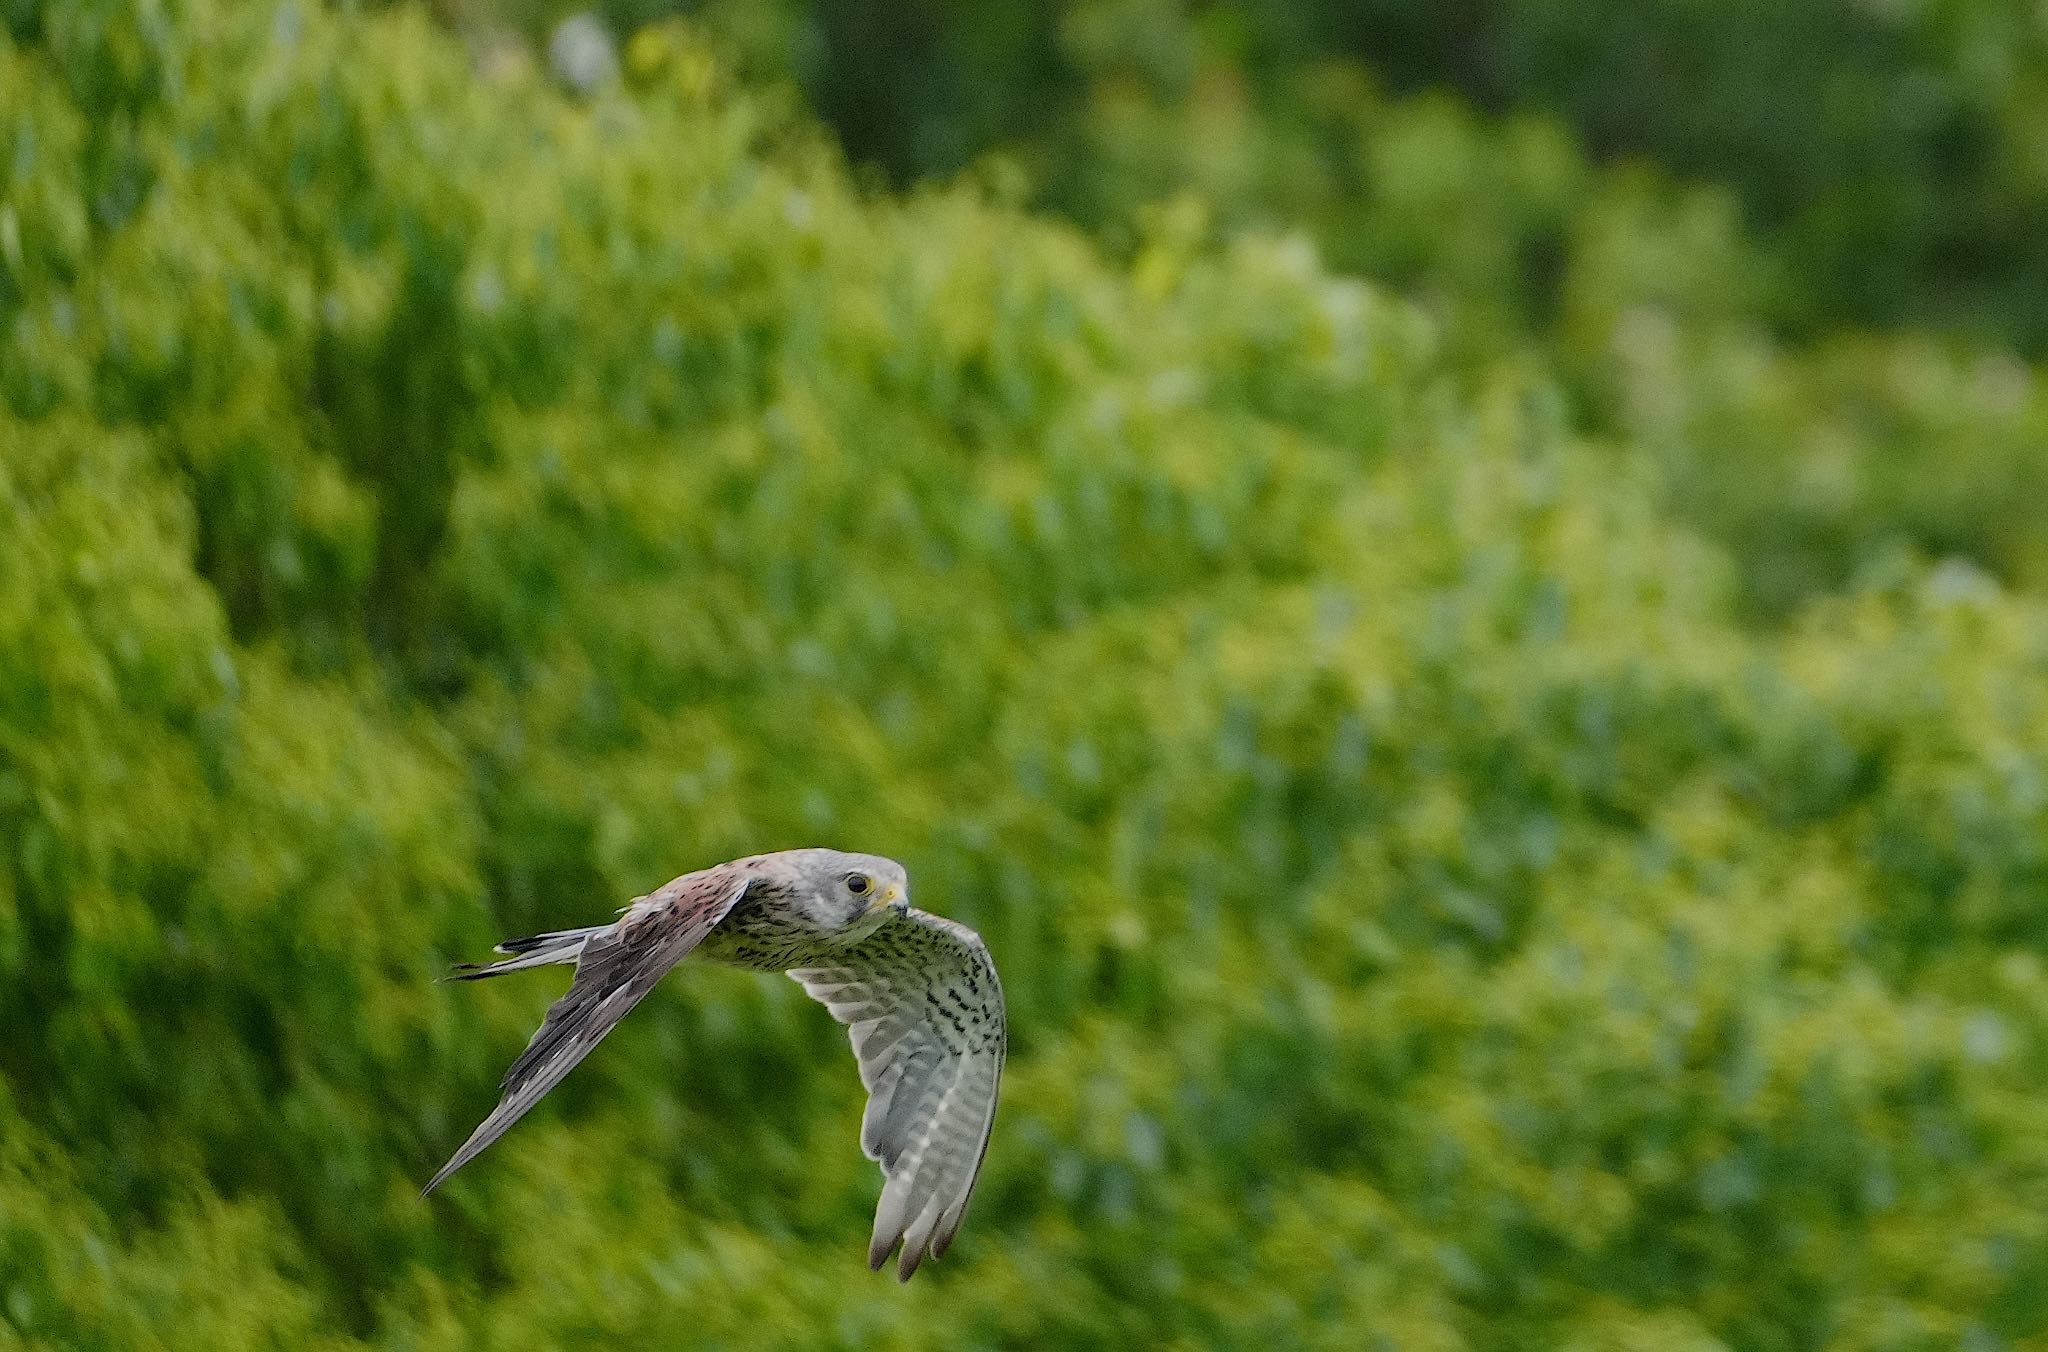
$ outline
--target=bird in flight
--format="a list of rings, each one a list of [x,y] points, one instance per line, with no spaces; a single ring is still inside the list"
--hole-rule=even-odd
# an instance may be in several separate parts
[[[861,1147],[885,1175],[868,1256],[877,1270],[901,1244],[898,1278],[906,1281],[925,1259],[942,1257],[960,1225],[989,1142],[1006,1048],[1005,1003],[988,950],[972,928],[911,907],[904,867],[884,857],[811,848],[748,857],[687,874],[630,903],[614,924],[511,939],[497,946],[502,961],[458,966],[456,979],[477,979],[549,964],[575,964],[574,979],[505,1076],[501,1101],[425,1187],[428,1193],[496,1140],[570,1071],[682,958],[694,952],[717,962],[754,970],[785,971],[847,1028],[868,1098],[861,1129]]]

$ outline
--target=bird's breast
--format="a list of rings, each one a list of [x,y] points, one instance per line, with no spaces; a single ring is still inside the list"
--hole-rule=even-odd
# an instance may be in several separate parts
[[[764,971],[781,971],[810,964],[822,957],[827,948],[815,926],[793,904],[787,892],[757,885],[713,928],[698,950],[702,956],[723,964]]]

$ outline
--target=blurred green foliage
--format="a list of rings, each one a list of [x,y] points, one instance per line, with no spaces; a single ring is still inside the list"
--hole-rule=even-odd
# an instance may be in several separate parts
[[[1270,180],[1349,171],[1355,154],[1302,97],[1305,88],[1363,73],[1397,93],[1444,89],[1493,114],[1519,112],[1546,119],[1606,160],[1645,156],[1686,179],[1728,185],[1779,267],[1772,309],[1778,321],[1805,326],[1919,320],[1969,324],[2041,352],[2048,347],[2048,246],[2039,227],[2048,194],[2038,130],[2048,113],[2048,26],[2030,0],[1873,3],[1869,0],[1347,0],[1298,5],[1264,0],[1068,0],[1024,7],[997,0],[696,0],[444,0],[536,28],[570,8],[594,8],[625,30],[678,7],[700,10],[758,66],[794,75],[855,154],[906,180],[955,171],[989,150],[1012,148],[1039,166],[1049,201],[1103,220],[1178,160],[1214,166],[1217,146],[1189,137],[1104,168],[1101,152],[1149,119],[1179,126],[1249,116],[1270,157],[1241,170]]]
[[[1886,6],[1853,0],[1423,3],[1402,0],[1286,5],[1255,0],[909,4],[856,0],[602,0],[593,7],[620,31],[689,8],[749,72],[790,81],[858,160],[904,183],[992,160],[1026,202],[1066,215],[1124,260],[1161,230],[1212,242],[1279,230],[1304,232],[1332,270],[1367,277],[1429,311],[1453,363],[1483,365],[1509,353],[1547,365],[1580,433],[1654,451],[1666,509],[1719,541],[1737,561],[1745,611],[1767,623],[1906,554],[1962,557],[2009,583],[2048,585],[2048,397],[2029,363],[2048,349],[2048,167],[2037,131],[2048,117],[2048,27],[2024,0]],[[441,0],[452,22],[472,32],[508,24],[537,35],[580,0]]]
[[[1347,94],[1412,140],[1379,142],[1388,267],[1461,280],[1421,308],[1329,269],[1307,238],[1220,227],[1201,194],[1153,213],[1121,248],[1029,213],[1000,169],[898,199],[861,191],[787,97],[737,89],[695,30],[651,26],[626,47],[624,88],[575,104],[516,61],[487,67],[416,10],[364,17],[223,0],[83,0],[0,8],[0,1156],[0,1348],[1095,1347],[2018,1349],[2048,1346],[2048,611],[2038,597],[2041,501],[2009,476],[2040,461],[2041,392],[2023,363],[1917,336],[1843,336],[1791,353],[1748,306],[1740,229],[1723,198],[1595,169],[1548,122],[1483,123],[1450,103]],[[501,935],[593,920],[686,867],[809,841],[902,857],[921,901],[985,932],[1009,989],[1015,1054],[981,1194],[949,1258],[903,1289],[858,1262],[878,1181],[857,1150],[858,1085],[840,1032],[788,982],[686,968],[520,1130],[428,1204],[415,1189],[479,1115],[554,987],[547,977],[449,989],[431,978]],[[1564,259],[1552,314],[1513,284],[1538,256]],[[1790,619],[1762,630],[1749,606],[1776,585]]]

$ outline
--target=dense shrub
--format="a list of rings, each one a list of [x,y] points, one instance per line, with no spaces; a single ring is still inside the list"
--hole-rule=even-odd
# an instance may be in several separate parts
[[[2027,1346],[2048,1331],[2047,1108],[2048,612],[1968,566],[1900,560],[1769,636],[1741,625],[1738,563],[1670,517],[1668,448],[1731,414],[1654,402],[1656,368],[1617,392],[1612,446],[1573,434],[1576,388],[1499,352],[1458,350],[1437,320],[1326,270],[1305,242],[1248,234],[1222,246],[1164,216],[1127,261],[971,182],[898,200],[865,197],[785,106],[733,89],[689,30],[651,28],[626,50],[627,88],[572,106],[516,65],[484,78],[418,13],[115,2],[10,11],[0,85],[0,408],[0,1340],[31,1346],[1293,1346],[1872,1349]],[[554,985],[435,986],[432,974],[501,934],[596,918],[686,866],[816,840],[901,856],[922,902],[984,930],[1009,990],[1016,1052],[984,1187],[958,1248],[906,1289],[858,1264],[877,1181],[855,1147],[858,1087],[839,1032],[790,984],[704,968],[683,971],[529,1122],[428,1204],[414,1191],[485,1104]],[[1900,422],[1944,423],[1948,368],[1933,354]]]
[[[1903,553],[1961,557],[2023,588],[2043,583],[2048,496],[2036,379],[2005,348],[2039,357],[2048,302],[2048,186],[2032,152],[2043,97],[2041,27],[2003,0],[1900,8],[1815,0],[1770,3],[1484,4],[1161,5],[1144,0],[1045,6],[746,2],[703,7],[727,47],[795,82],[856,156],[907,180],[997,154],[1032,195],[1122,251],[1163,230],[1226,239],[1246,230],[1303,230],[1333,270],[1361,275],[1429,308],[1457,361],[1541,352],[1565,380],[1581,430],[1657,447],[1669,506],[1736,558],[1749,612],[1773,620]],[[567,0],[491,0],[466,12],[540,28]],[[670,0],[612,0],[599,6],[624,31],[674,7]],[[1632,398],[1649,366],[1658,406]],[[1897,332],[1915,320],[1943,338]]]
[[[469,9],[535,28],[569,9],[596,8],[624,29],[680,8],[701,12],[760,68],[792,75],[857,156],[905,180],[953,172],[992,149],[1020,152],[1038,167],[1049,201],[1092,220],[1135,187],[1217,163],[1208,138],[1176,137],[1105,165],[1102,145],[1149,121],[1186,128],[1245,120],[1269,154],[1249,171],[1294,193],[1327,173],[1345,174],[1346,152],[1300,89],[1336,69],[1403,93],[1446,90],[1489,112],[1550,118],[1604,162],[1646,157],[1685,179],[1728,187],[1777,269],[1772,320],[1801,328],[1931,321],[2001,338],[2040,356],[2048,342],[2048,246],[2039,227],[2048,189],[2035,145],[2047,95],[2048,32],[2030,6],[2010,0],[1884,6],[1849,0],[1458,0],[1350,0],[1304,5],[1095,0],[1018,7],[991,0],[905,5],[865,0],[598,0],[489,0]]]

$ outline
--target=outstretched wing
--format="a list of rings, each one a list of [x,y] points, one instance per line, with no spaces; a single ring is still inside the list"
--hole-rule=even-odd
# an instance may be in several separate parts
[[[974,930],[913,908],[884,922],[872,935],[845,949],[843,963],[792,970],[790,974],[848,1030],[869,1098],[860,1135],[864,1152],[879,1163],[885,1178],[869,1253],[870,1266],[878,1269],[901,1241],[898,1279],[907,1280],[926,1256],[941,1257],[961,1223],[989,1141],[1006,1050],[1006,1027],[1002,991],[985,945]]]
[[[426,1194],[495,1141],[570,1071],[737,903],[751,879],[746,867],[729,864],[680,877],[634,904],[619,921],[591,937],[579,954],[572,986],[548,1011],[541,1027],[505,1075],[501,1102],[424,1188]]]

